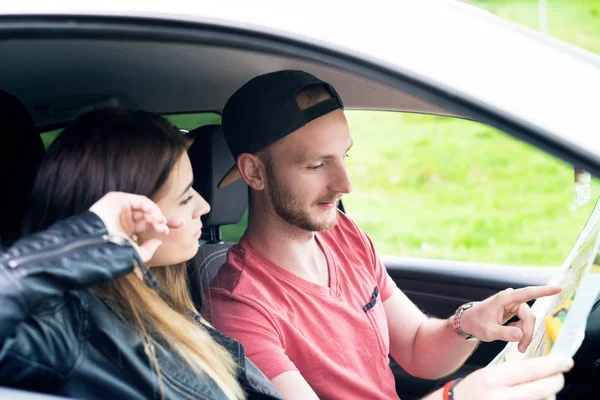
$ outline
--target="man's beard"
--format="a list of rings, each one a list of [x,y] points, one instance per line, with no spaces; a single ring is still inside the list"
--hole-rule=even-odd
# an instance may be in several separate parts
[[[302,209],[301,203],[294,199],[290,192],[279,184],[273,174],[268,172],[268,186],[271,202],[276,213],[284,220],[290,224],[298,227],[306,231],[317,232],[325,231],[333,227],[337,224],[338,215],[336,210],[334,216],[331,220],[323,221],[318,221],[311,217],[310,213]],[[333,194],[325,198],[321,199],[317,202],[336,202],[336,208],[341,196]]]

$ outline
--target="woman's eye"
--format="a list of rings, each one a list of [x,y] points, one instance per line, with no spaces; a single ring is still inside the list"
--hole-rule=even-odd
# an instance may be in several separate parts
[[[189,195],[191,196],[189,196],[183,200],[181,201],[180,205],[185,205],[187,204],[192,200],[193,196]]]

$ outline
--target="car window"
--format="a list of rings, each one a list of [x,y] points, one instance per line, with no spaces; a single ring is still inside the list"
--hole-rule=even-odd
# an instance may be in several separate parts
[[[60,133],[62,130],[62,128],[58,129],[56,129],[44,132],[40,135],[42,139],[45,149],[47,150],[51,144],[56,138]]]
[[[354,143],[346,163],[353,183],[353,193],[344,197],[345,210],[371,238],[379,254],[518,265],[559,265],[567,254],[591,211],[599,192],[596,179],[592,183],[592,200],[589,205],[578,207],[574,205],[573,167],[484,124],[457,118],[377,111],[346,111]]]
[[[189,131],[204,125],[213,124],[221,124],[221,118],[220,114],[213,112],[202,112],[198,113],[192,113],[170,114],[164,116],[174,125],[180,129],[187,131]],[[47,150],[50,145],[61,132],[63,128],[42,132],[41,137],[45,147]]]
[[[221,226],[222,240],[226,242],[238,242],[243,234],[247,226],[247,221],[248,215],[247,210],[242,219],[236,224]]]
[[[204,112],[202,113],[193,113],[171,114],[165,116],[171,123],[181,129],[189,131],[204,125],[215,124],[221,124],[221,115],[217,113],[211,112]]]
[[[212,124],[221,124],[221,115],[213,112],[203,112],[201,113],[193,113],[171,114],[165,116],[171,123],[180,129],[187,131],[192,130],[201,126]],[[247,225],[247,212],[239,223],[222,227],[222,237],[224,241],[235,242],[239,241]],[[41,135],[46,150],[50,145],[61,132],[63,128],[43,132]]]

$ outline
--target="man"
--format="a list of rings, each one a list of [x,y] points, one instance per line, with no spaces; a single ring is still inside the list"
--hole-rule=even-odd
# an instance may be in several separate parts
[[[337,205],[342,196],[353,189],[344,163],[352,142],[340,97],[331,85],[301,71],[279,71],[254,78],[239,89],[228,101],[223,111],[223,131],[236,163],[219,184],[221,188],[241,177],[249,185],[250,199],[248,227],[240,242],[229,251],[227,261],[210,285],[207,316],[217,328],[243,343],[249,356],[287,399],[325,398],[368,399],[397,397],[388,355],[392,356],[407,372],[419,377],[434,378],[445,376],[460,367],[476,347],[478,340],[518,341],[522,351],[531,342],[535,318],[525,301],[559,292],[558,288],[540,287],[504,291],[480,303],[463,305],[449,320],[429,319],[398,289],[380,261],[370,240],[349,217],[338,211]],[[496,382],[472,375],[454,389],[465,397],[478,390],[485,392],[498,385],[503,388],[547,376],[560,380],[555,370],[522,381],[524,373],[508,382]],[[502,326],[514,314],[521,320],[512,326]],[[442,392],[431,395],[441,399]]]

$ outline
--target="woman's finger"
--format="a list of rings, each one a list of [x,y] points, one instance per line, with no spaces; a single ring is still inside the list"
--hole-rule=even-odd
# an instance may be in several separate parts
[[[132,213],[132,217],[134,221],[146,220],[145,219],[145,217],[146,213],[142,210],[133,210]]]
[[[151,259],[156,251],[162,243],[162,241],[157,239],[152,239],[140,244],[142,245],[135,246],[138,253],[143,262],[147,262]]]
[[[135,211],[143,211],[145,215],[151,215],[152,219],[157,221],[164,217],[159,207],[152,201],[144,196],[134,195],[129,199],[131,208]]]
[[[179,218],[167,218],[166,225],[171,229],[175,229],[183,227],[185,225],[185,221],[183,219]]]
[[[143,196],[136,196],[131,199],[131,207],[133,210],[132,214],[135,224],[135,232],[140,232],[146,230],[151,227],[159,233],[168,234],[170,229],[167,225],[167,218],[163,215],[161,210],[154,202]]]
[[[161,221],[162,222],[154,222],[152,225],[155,231],[159,233],[161,233],[167,235],[169,234],[170,230],[167,224],[166,223]]]
[[[138,233],[143,232],[151,228],[151,224],[150,224],[144,219],[136,221],[135,220],[131,233]]]

